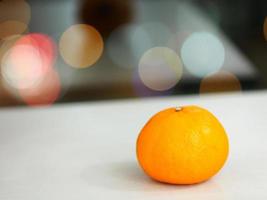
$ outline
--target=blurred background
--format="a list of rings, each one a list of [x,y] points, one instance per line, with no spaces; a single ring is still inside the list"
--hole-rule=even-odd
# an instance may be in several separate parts
[[[10,106],[25,105],[29,106],[48,105],[64,102],[91,101],[126,98],[143,98],[151,96],[157,96],[212,93],[221,92],[241,92],[247,90],[255,90],[267,88],[267,0],[238,0],[234,1],[224,0],[92,0],[0,0],[0,63],[1,67],[0,86],[0,106]]]

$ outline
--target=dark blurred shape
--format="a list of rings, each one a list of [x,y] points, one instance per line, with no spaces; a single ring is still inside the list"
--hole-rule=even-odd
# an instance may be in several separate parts
[[[21,104],[21,102],[18,98],[13,95],[15,94],[11,94],[6,87],[5,87],[3,78],[0,75],[0,105],[3,106],[12,106]]]
[[[128,23],[133,19],[132,1],[130,0],[80,0],[80,6],[79,17],[82,23],[85,23],[91,25],[97,29],[101,34],[102,36],[107,37],[112,31],[118,27],[123,24]]]
[[[208,4],[213,4],[213,11],[215,6],[220,14],[220,19],[219,24],[226,34],[226,35],[240,44],[244,43],[245,40],[251,40],[252,37],[257,37],[262,34],[262,28],[263,20],[267,13],[267,0],[234,0],[236,1],[228,0],[221,1],[217,0],[212,1],[208,0],[203,1],[199,1],[204,4],[202,6],[203,8],[208,6]]]
[[[267,18],[266,16],[264,23],[263,32],[264,30],[264,36],[267,42]]]

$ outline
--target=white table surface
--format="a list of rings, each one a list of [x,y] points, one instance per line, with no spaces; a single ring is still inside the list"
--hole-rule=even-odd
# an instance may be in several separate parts
[[[162,199],[198,199],[212,200],[235,199],[267,199],[267,91],[221,95],[172,97],[141,100],[130,100],[93,103],[82,103],[58,105],[50,108],[31,109],[27,108],[0,109],[0,200],[92,200],[105,199],[116,200],[135,199],[139,200]],[[228,133],[230,141],[230,156],[225,166],[220,173],[207,182],[201,184],[189,186],[174,186],[155,182],[146,177],[137,165],[135,154],[135,141],[140,130],[149,117],[163,108],[187,104],[195,104],[205,107],[211,111],[220,119]]]

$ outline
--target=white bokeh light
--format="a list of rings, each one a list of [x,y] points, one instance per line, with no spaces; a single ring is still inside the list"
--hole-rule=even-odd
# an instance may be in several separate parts
[[[4,56],[2,60],[1,65],[2,75],[5,81],[12,87],[16,89],[24,89],[28,88],[33,87],[41,81],[43,76],[42,59],[40,55],[38,50],[36,50],[33,46],[27,45],[16,45],[9,50]]]
[[[183,44],[181,50],[181,57],[184,65],[190,73],[198,77],[204,77],[205,75],[219,71],[222,66],[224,62],[225,57],[225,53],[224,46],[218,38],[212,34],[207,32],[195,32],[188,37]]]
[[[145,85],[152,90],[161,91],[169,90],[178,83],[182,76],[182,63],[178,55],[172,50],[166,47],[154,47],[145,52],[140,61],[138,70],[140,78]]]

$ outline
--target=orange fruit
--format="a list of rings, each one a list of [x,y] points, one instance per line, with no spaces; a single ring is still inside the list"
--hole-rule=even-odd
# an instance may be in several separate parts
[[[214,115],[205,109],[195,106],[183,106],[185,107],[171,108],[162,111],[154,115],[143,128],[137,140],[137,158],[145,173],[152,178],[161,182],[173,184],[193,184],[205,181],[217,173],[222,167],[227,159],[229,148],[228,139],[225,131],[222,125]]]

